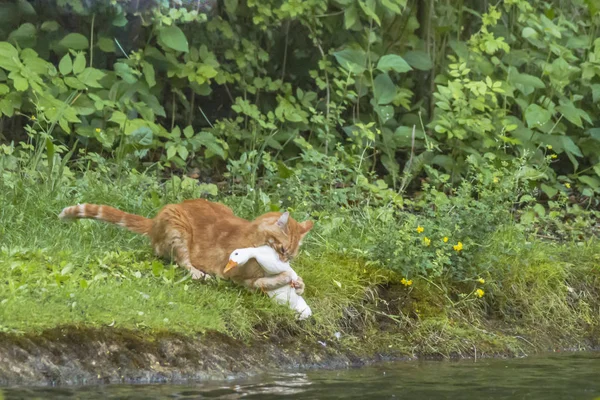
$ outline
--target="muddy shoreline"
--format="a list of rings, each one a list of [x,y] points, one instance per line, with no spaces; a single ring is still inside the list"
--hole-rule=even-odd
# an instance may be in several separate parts
[[[38,334],[0,334],[0,386],[51,386],[112,384],[185,383],[242,378],[266,372],[317,369],[334,369],[363,366],[381,361],[408,361],[416,358],[381,345],[381,351],[358,351],[334,340],[320,343],[310,338],[286,337],[247,341],[237,340],[220,333],[205,333],[193,337],[170,333],[153,334],[108,328],[90,328],[60,327]],[[518,354],[507,353],[479,354],[475,357],[512,357]],[[418,359],[439,359],[442,357],[423,354]],[[454,358],[472,358],[475,354],[461,354]],[[599,350],[591,342],[586,350]],[[579,348],[564,351],[583,350]]]
[[[334,342],[322,344],[296,340],[289,338],[284,340],[275,338],[246,342],[233,339],[223,334],[209,333],[191,337],[168,333],[150,335],[126,330],[62,327],[36,335],[0,334],[0,386],[26,385],[31,386],[85,385],[116,383],[178,383],[239,378],[269,371],[323,368],[342,368],[365,365],[376,361],[409,359],[405,355],[388,352],[384,354],[359,354]]]

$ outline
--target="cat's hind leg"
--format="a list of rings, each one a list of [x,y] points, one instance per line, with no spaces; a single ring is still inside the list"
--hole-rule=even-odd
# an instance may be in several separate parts
[[[166,233],[162,241],[164,242],[155,247],[155,252],[159,255],[166,255],[164,249],[170,255],[177,265],[186,269],[191,273],[193,280],[202,279],[206,280],[211,278],[210,275],[194,267],[192,263],[191,263],[187,238],[183,233],[175,229],[169,229]],[[166,245],[166,250],[165,247],[160,245],[162,244]]]

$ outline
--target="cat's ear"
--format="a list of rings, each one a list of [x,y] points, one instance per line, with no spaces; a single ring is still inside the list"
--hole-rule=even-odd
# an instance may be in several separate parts
[[[289,213],[290,212],[286,211],[280,217],[276,223],[277,226],[283,230],[286,230],[289,219]]]
[[[301,235],[304,236],[312,229],[314,225],[313,221],[309,220],[308,220],[299,224],[301,228]]]

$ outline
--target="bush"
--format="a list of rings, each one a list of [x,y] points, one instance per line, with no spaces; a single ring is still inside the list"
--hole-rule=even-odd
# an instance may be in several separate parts
[[[467,0],[455,6],[398,0],[382,1],[256,1],[148,2],[119,1],[89,2],[66,0],[57,2],[18,2],[1,4],[0,55],[0,114],[5,118],[1,128],[7,147],[30,143],[37,149],[35,164],[46,158],[51,168],[67,158],[93,153],[114,157],[120,167],[158,164],[162,167],[181,169],[196,167],[218,177],[240,160],[254,159],[254,176],[264,172],[263,152],[283,171],[298,157],[320,169],[328,156],[356,169],[378,187],[388,186],[401,191],[420,188],[417,179],[444,171],[455,185],[470,174],[467,156],[491,153],[508,162],[529,153],[532,166],[543,166],[549,146],[555,156],[551,170],[538,177],[539,195],[554,198],[566,182],[590,199],[600,189],[599,136],[592,122],[597,119],[599,41],[588,35],[600,24],[592,1],[560,8],[560,2],[512,0],[485,10],[481,1]]]

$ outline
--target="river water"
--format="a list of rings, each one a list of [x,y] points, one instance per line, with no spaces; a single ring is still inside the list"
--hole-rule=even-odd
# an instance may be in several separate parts
[[[4,399],[211,399],[277,399],[281,398],[300,399],[408,399],[415,400],[436,399],[464,399],[468,400],[505,399],[526,399],[565,400],[569,399],[600,400],[600,353],[557,353],[549,355],[519,359],[489,359],[453,362],[401,362],[382,364],[356,369],[328,371],[321,370],[298,373],[269,374],[243,380],[182,385],[114,385],[79,387],[45,388],[2,388]]]

